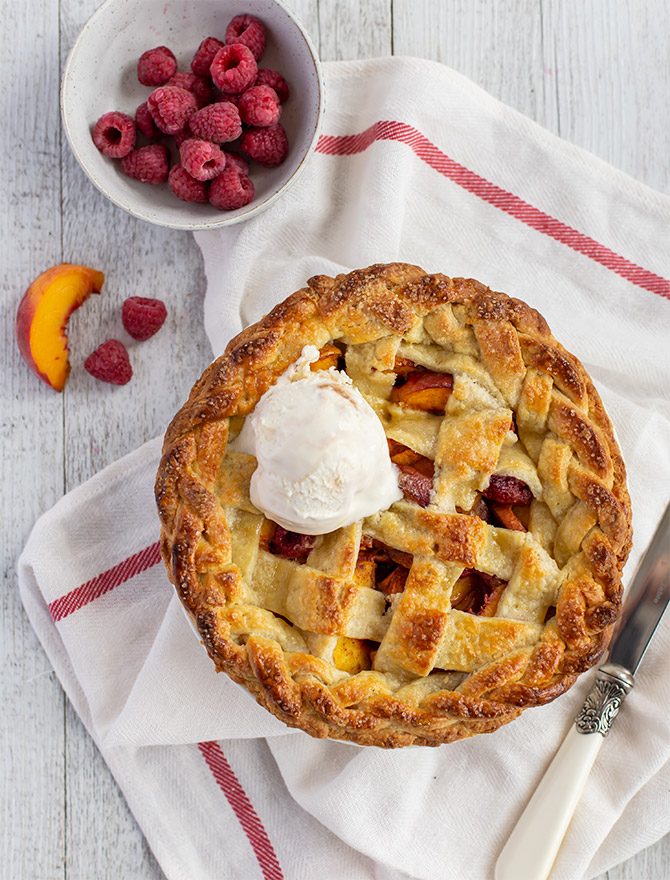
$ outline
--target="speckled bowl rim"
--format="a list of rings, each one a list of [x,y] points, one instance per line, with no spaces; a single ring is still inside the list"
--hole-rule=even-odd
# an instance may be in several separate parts
[[[127,201],[111,194],[89,169],[76,145],[76,139],[71,127],[67,105],[68,101],[68,90],[71,78],[71,69],[84,41],[98,20],[116,0],[105,0],[89,18],[79,32],[68,54],[64,67],[60,90],[60,108],[63,127],[70,147],[78,163],[90,181],[111,202],[132,216],[155,225],[175,229],[191,231],[220,228],[243,222],[257,215],[268,208],[294,184],[304,170],[306,163],[315,150],[321,130],[325,109],[325,87],[321,63],[311,38],[298,18],[281,0],[270,0],[273,4],[282,9],[295,25],[305,42],[314,67],[318,92],[317,116],[312,137],[304,155],[293,173],[280,188],[249,210],[228,214],[212,220],[193,220],[181,222],[166,221],[154,213],[137,209]]]

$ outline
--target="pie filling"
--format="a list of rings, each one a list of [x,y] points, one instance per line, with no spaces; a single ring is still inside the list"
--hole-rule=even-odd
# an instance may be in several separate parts
[[[358,587],[379,591],[384,597],[387,612],[404,592],[414,559],[412,554],[388,545],[370,535],[362,534],[352,581]],[[457,510],[504,529],[526,533],[533,494],[527,484],[515,476],[493,473],[469,510]],[[427,369],[406,358],[396,356],[393,369],[397,376],[388,399],[404,408],[443,417],[454,385],[452,374]],[[508,582],[494,574],[465,566],[450,590],[449,603],[452,609],[480,617],[494,617]],[[424,509],[429,505],[434,487],[435,461],[394,439],[387,438],[389,457],[397,469],[399,486],[406,500]],[[261,530],[260,549],[304,566],[320,541],[320,536],[291,531],[265,517]],[[379,644],[373,640],[339,636],[333,650],[333,661],[336,667],[350,673],[373,667]],[[311,371],[338,369],[342,371],[345,365],[343,350],[332,344],[326,344],[310,366]],[[510,430],[517,439],[515,421],[512,416]]]

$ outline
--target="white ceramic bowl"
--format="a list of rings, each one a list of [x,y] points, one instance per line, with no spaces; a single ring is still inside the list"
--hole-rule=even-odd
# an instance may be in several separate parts
[[[245,220],[267,207],[295,181],[311,152],[315,149],[324,107],[323,81],[318,57],[310,39],[299,22],[280,0],[106,0],[87,22],[74,43],[65,66],[61,94],[61,109],[65,132],[75,156],[92,182],[107,198],[132,215],[155,224],[189,230],[219,227]],[[133,116],[137,107],[152,91],[137,81],[136,67],[139,56],[147,49],[166,44],[176,55],[179,70],[190,70],[190,61],[201,41],[209,35],[222,39],[229,20],[238,13],[249,13],[261,19],[267,31],[267,48],[258,66],[279,70],[289,84],[290,98],[283,106],[281,121],[289,138],[289,153],[284,163],[271,169],[250,162],[250,175],[255,187],[255,197],[248,205],[234,211],[222,212],[207,204],[187,203],[176,198],[167,185],[147,185],[122,174],[119,161],[103,156],[94,145],[90,134],[98,117],[115,109]]]

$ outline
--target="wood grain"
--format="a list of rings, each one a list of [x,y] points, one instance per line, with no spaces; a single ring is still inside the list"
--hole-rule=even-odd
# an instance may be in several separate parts
[[[6,171],[2,174],[3,248],[0,311],[2,318],[3,383],[0,416],[2,423],[3,453],[0,457],[2,496],[0,541],[3,570],[1,602],[2,621],[0,695],[0,753],[3,767],[0,773],[0,872],[5,877],[62,877],[64,870],[65,823],[64,818],[64,696],[21,606],[15,578],[15,562],[36,517],[62,496],[64,463],[62,400],[26,370],[15,343],[13,326],[17,300],[32,278],[47,266],[61,261],[60,135],[58,103],[59,69],[57,53],[58,7],[49,0],[29,4],[10,4],[4,11],[4,34],[11,34],[12,46],[5,40],[1,64],[3,82],[11,83],[16,99],[3,104],[8,117],[0,132]],[[18,63],[17,45],[40,47],[30,66]],[[36,152],[32,162],[7,162],[8,156],[19,156],[27,143]]]
[[[34,520],[65,492],[161,431],[209,359],[207,347],[192,330],[201,325],[204,282],[200,253],[190,235],[143,224],[111,205],[89,184],[71,154],[59,127],[58,88],[64,59],[78,31],[100,0],[28,0],[5,6],[0,69],[13,88],[6,102],[8,118],[0,133],[7,169],[0,182],[3,205],[2,341],[5,382],[0,393],[4,452],[0,463],[2,484],[2,659],[0,730],[0,853],[0,878],[50,880],[130,877],[157,880],[163,876],[112,777],[63,693],[22,609],[16,588],[15,563]],[[666,107],[670,86],[670,11],[664,0],[588,0],[370,0],[288,0],[315,40],[324,61],[406,53],[441,61],[464,73],[496,96],[558,134],[590,150],[653,187],[670,193],[670,135]],[[13,340],[13,321],[18,298],[31,279],[46,267],[64,260],[82,262],[106,271],[105,291],[73,315],[70,326],[73,373],[62,396],[48,389],[25,369]],[[110,335],[127,343],[137,379],[123,388],[100,385],[81,369],[86,354]],[[159,296],[167,302],[170,320],[158,336],[146,343],[133,343],[120,326],[119,306],[131,294]],[[670,837],[665,839],[597,880],[665,880],[670,873]]]

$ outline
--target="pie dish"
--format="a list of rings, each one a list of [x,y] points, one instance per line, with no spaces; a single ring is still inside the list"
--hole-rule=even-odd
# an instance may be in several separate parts
[[[553,701],[604,654],[621,605],[621,572],[631,544],[631,519],[624,464],[601,400],[583,366],[554,339],[542,315],[519,300],[493,291],[473,280],[426,273],[417,266],[398,263],[373,266],[335,277],[317,276],[236,338],[204,374],[167,430],[156,486],[163,558],[169,575],[213,662],[278,718],[313,735],[379,746],[437,745],[499,728],[528,708]],[[295,536],[274,525],[250,502],[249,485],[257,460],[228,447],[261,397],[298,358],[306,345],[317,346],[321,355],[312,368],[344,368],[382,422],[404,497],[386,509],[320,537]]]

